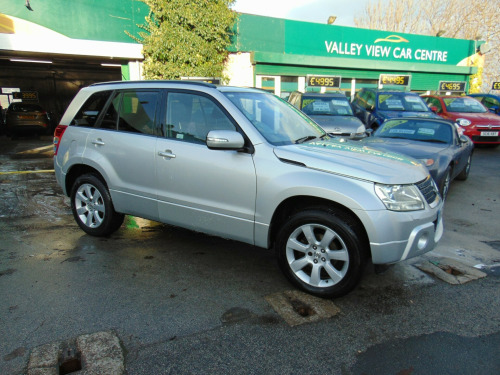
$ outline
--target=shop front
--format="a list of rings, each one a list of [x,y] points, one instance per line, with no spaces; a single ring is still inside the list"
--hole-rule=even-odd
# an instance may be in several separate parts
[[[232,69],[231,82],[241,83],[243,75],[246,84],[272,91],[277,95],[285,96],[292,91],[318,91],[341,90],[351,97],[357,89],[365,87],[379,88],[398,87],[403,90],[422,92],[442,91],[442,87],[447,92],[467,92],[469,76],[478,70],[469,64],[469,57],[475,54],[479,46],[477,41],[444,38],[419,35],[370,30],[324,24],[312,23],[241,14],[236,25],[231,49],[233,61],[248,61],[239,69]],[[442,83],[461,83],[447,86]]]

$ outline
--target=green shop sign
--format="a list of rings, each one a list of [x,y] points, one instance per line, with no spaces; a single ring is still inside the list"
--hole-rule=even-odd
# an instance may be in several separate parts
[[[304,54],[327,57],[391,61],[456,65],[460,64],[463,59],[474,53],[473,43],[470,41],[410,34],[389,32],[318,24],[306,24],[295,21],[285,21],[286,28],[285,53],[296,54]]]

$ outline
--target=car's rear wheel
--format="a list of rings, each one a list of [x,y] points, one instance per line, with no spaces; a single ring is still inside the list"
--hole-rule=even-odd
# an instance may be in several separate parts
[[[472,154],[470,154],[467,160],[467,163],[463,169],[457,176],[456,178],[459,180],[466,180],[468,177],[470,171],[472,156]]]
[[[92,174],[86,174],[77,178],[72,188],[70,197],[72,211],[76,221],[82,230],[91,235],[96,236],[106,236],[116,231],[122,225],[125,215],[117,213],[114,209],[109,191],[103,182],[96,176]]]
[[[282,226],[277,238],[276,247],[278,260],[280,267],[289,280],[295,285],[309,293],[324,297],[338,297],[344,295],[353,289],[359,281],[364,267],[365,261],[362,238],[359,229],[353,220],[344,214],[331,210],[316,208],[296,213]]]

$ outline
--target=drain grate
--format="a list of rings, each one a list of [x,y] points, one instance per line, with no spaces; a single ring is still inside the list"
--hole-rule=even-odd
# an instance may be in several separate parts
[[[486,277],[487,274],[475,268],[462,263],[453,259],[445,258],[434,258],[415,265],[416,267],[425,272],[436,277],[441,280],[454,285],[467,283],[467,282],[481,278]]]
[[[66,355],[59,360],[59,375],[65,375],[74,373],[82,369],[81,354],[77,352],[76,353],[73,349],[69,349],[66,351]]]
[[[296,290],[281,292],[266,296],[265,299],[282,318],[291,326],[296,326],[301,324],[314,322],[330,318],[339,313],[340,309],[334,305],[332,301],[315,297]]]

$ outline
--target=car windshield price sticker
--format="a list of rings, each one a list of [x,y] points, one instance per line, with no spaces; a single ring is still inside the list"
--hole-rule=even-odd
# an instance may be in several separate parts
[[[492,86],[492,90],[500,90],[500,82],[493,82]]]
[[[384,85],[408,86],[410,81],[410,75],[399,75],[385,74],[381,74],[379,78],[379,84]]]
[[[465,82],[453,81],[440,81],[439,84],[439,91],[447,91],[460,92],[464,92],[465,90]]]
[[[340,76],[325,76],[307,75],[306,80],[307,78],[307,86],[326,87],[340,88],[341,78]]]

